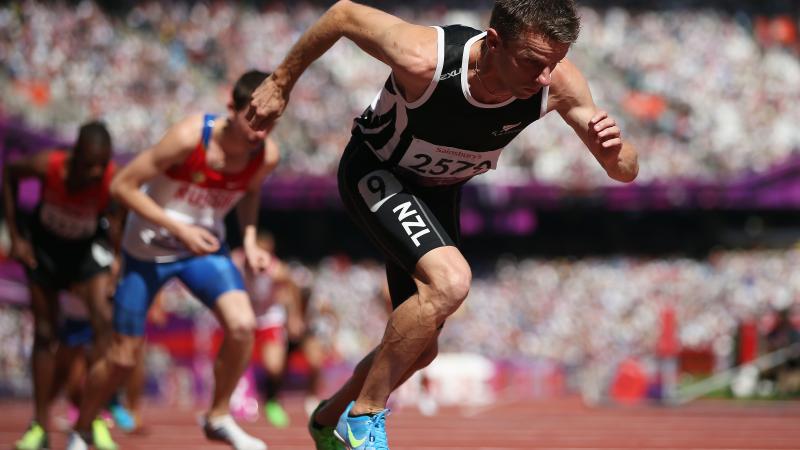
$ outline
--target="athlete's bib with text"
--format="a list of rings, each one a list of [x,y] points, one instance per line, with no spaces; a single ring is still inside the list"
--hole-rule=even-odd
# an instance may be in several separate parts
[[[496,169],[502,149],[479,152],[433,144],[417,138],[413,138],[409,147],[399,162],[398,166],[414,174],[422,184],[431,185],[438,185],[453,184],[470,179],[474,176]]]

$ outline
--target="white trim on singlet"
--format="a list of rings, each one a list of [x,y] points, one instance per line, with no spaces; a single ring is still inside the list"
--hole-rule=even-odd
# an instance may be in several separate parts
[[[445,45],[444,40],[444,30],[438,26],[432,26],[437,32],[437,64],[435,73],[428,87],[421,97],[413,102],[406,103],[406,107],[409,109],[414,109],[425,103],[430,97],[438,84],[443,67],[444,59],[444,49]],[[394,77],[392,77],[393,82],[394,84]],[[395,90],[397,87],[395,83]]]
[[[467,40],[465,45],[462,59],[461,74],[461,85],[463,94],[466,100],[473,106],[481,108],[497,108],[505,106],[517,99],[514,95],[504,102],[492,104],[483,103],[472,97],[469,87],[468,79],[469,63],[469,58],[471,46],[478,40],[482,38],[486,35],[485,31]]]
[[[547,108],[549,89],[549,85],[542,87],[542,97],[540,110],[540,114],[539,118],[542,118],[547,112]]]

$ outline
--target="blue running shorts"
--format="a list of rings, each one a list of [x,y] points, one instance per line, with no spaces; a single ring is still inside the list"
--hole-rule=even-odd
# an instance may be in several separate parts
[[[200,256],[195,256],[171,262],[155,262],[138,260],[125,253],[123,265],[123,275],[117,287],[114,299],[113,325],[116,332],[130,336],[143,336],[145,329],[145,323],[148,310],[159,289],[170,279],[174,277],[178,278],[194,296],[211,310],[221,295],[233,290],[245,290],[242,276],[232,261],[227,248],[222,248],[217,253]]]

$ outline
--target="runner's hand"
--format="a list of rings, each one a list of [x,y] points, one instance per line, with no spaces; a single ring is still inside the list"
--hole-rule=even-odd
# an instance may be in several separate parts
[[[219,250],[220,246],[219,240],[210,232],[204,228],[192,225],[183,225],[176,237],[195,255],[203,255],[213,253]]]
[[[256,131],[271,131],[277,119],[283,114],[289,99],[289,92],[284,92],[284,89],[275,82],[273,76],[270,76],[255,90],[251,97],[251,101],[245,116],[251,128]]]
[[[12,257],[22,263],[30,269],[35,269],[38,265],[31,243],[26,239],[21,238],[12,240],[10,252]]]
[[[266,272],[270,267],[273,261],[273,258],[271,254],[259,246],[255,244],[253,245],[245,245],[244,250],[247,263],[253,273],[258,274]]]
[[[619,151],[622,149],[622,142],[621,131],[615,120],[606,112],[601,110],[596,113],[591,119],[589,123],[589,137],[594,146],[597,151],[596,153],[599,158],[611,160],[609,162],[616,163]]]

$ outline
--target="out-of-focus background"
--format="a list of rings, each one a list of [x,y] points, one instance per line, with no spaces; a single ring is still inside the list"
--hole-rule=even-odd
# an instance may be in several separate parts
[[[427,371],[428,385],[438,404],[487,404],[507,398],[555,398],[577,395],[588,405],[660,402],[682,404],[701,397],[783,400],[797,398],[800,388],[798,357],[800,314],[800,106],[800,4],[793,1],[610,1],[581,1],[582,32],[568,56],[586,75],[597,104],[611,113],[640,152],[640,174],[635,184],[619,185],[610,180],[556,113],[532,125],[501,155],[499,170],[471,181],[465,189],[461,218],[465,253],[473,267],[474,283],[466,303],[446,324],[441,341],[442,358]],[[0,151],[5,161],[72,141],[80,123],[98,117],[108,124],[120,162],[154,143],[170,125],[191,112],[224,112],[231,84],[245,69],[273,69],[301,33],[322,14],[328,2],[169,2],[13,1],[0,4]],[[295,280],[310,291],[310,322],[326,346],[322,390],[333,390],[359,358],[380,340],[386,316],[382,295],[384,276],[380,256],[345,216],[334,185],[338,158],[348,139],[351,120],[371,101],[389,72],[349,42],[341,42],[308,69],[292,93],[290,105],[274,132],[284,160],[264,187],[261,225],[274,235],[277,255],[289,263]],[[176,284],[165,291],[162,317],[150,324],[146,390],[151,402],[188,405],[206,398],[211,360],[207,347],[214,319]],[[30,396],[29,356],[33,334],[24,275],[18,263],[4,258],[0,266],[0,398]],[[379,6],[415,23],[487,26],[491,1],[382,1]],[[297,353],[289,359],[289,389],[303,389],[308,366]],[[414,404],[420,395],[414,381],[397,394],[395,402]],[[39,188],[30,182],[21,193],[23,205],[34,205]]]

